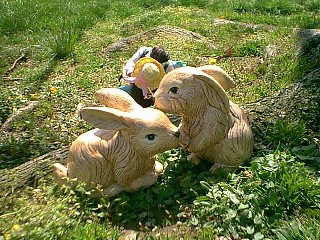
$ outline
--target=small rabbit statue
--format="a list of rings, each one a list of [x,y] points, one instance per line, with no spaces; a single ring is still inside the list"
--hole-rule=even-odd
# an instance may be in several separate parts
[[[179,146],[179,132],[177,127],[173,125],[165,114],[157,109],[149,108],[143,108],[134,101],[130,95],[120,89],[112,88],[105,88],[98,91],[96,94],[97,99],[106,106],[102,107],[88,107],[82,108],[80,113],[82,118],[96,128],[81,135],[73,142],[70,148],[67,159],[67,166],[57,163],[54,164],[54,175],[59,185],[68,184],[75,185],[79,182],[85,182],[89,189],[93,189],[92,197],[96,197],[113,196],[123,191],[133,192],[141,188],[150,186],[156,182],[159,174],[163,171],[163,165],[159,162],[155,161],[154,155]],[[66,178],[76,179],[74,184],[70,183]],[[98,191],[96,187],[100,187],[103,191]]]
[[[156,108],[168,113],[178,114],[182,116],[179,128],[181,136],[181,143],[190,153],[187,159],[197,164],[203,159],[207,160],[213,164],[210,170],[215,171],[220,168],[224,168],[233,169],[238,167],[246,161],[251,155],[253,148],[253,134],[246,116],[241,108],[228,99],[225,90],[233,87],[234,83],[231,77],[220,67],[213,65],[208,65],[197,68],[191,67],[182,67],[174,70],[165,75],[154,95]]]

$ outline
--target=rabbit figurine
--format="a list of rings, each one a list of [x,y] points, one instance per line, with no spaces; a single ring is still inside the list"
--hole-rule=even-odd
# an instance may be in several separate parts
[[[197,164],[203,159],[207,160],[213,163],[210,171],[214,171],[220,168],[227,168],[231,169],[236,168],[245,162],[251,155],[253,148],[253,134],[246,116],[241,108],[228,99],[224,89],[230,88],[234,86],[233,80],[224,70],[219,67],[211,65],[207,65],[199,68],[189,67],[182,67],[174,70],[165,75],[154,95],[156,108],[168,113],[178,114],[182,116],[179,128],[181,136],[181,144],[191,152],[187,159]]]
[[[73,142],[70,148],[67,159],[67,166],[57,163],[54,164],[54,174],[58,184],[69,184],[74,185],[80,182],[84,182],[89,188],[95,190],[91,193],[93,197],[113,196],[123,191],[132,192],[144,187],[147,187],[155,183],[159,174],[163,171],[163,165],[155,160],[153,155],[179,146],[179,132],[177,127],[173,125],[165,114],[157,109],[149,108],[143,108],[134,101],[129,94],[119,89],[113,88],[106,88],[97,92],[96,96],[100,102],[109,107],[86,107],[81,109],[81,117],[96,128],[81,135]],[[67,182],[67,178],[76,179],[74,184]],[[96,190],[96,187],[100,187],[102,191]]]

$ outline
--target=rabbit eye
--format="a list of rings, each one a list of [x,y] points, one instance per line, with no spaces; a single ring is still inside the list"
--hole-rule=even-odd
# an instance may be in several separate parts
[[[150,134],[146,135],[146,138],[150,141],[151,141],[155,140],[156,136],[155,134]]]
[[[179,88],[177,87],[171,87],[169,90],[169,92],[171,92],[175,94],[177,93]]]

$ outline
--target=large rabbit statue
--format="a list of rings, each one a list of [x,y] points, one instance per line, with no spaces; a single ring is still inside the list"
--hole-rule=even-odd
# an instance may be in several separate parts
[[[67,166],[57,163],[54,164],[54,174],[58,184],[69,184],[73,182],[66,179],[75,179],[75,183],[84,182],[92,191],[92,197],[113,196],[123,191],[132,192],[144,187],[147,187],[155,183],[159,174],[163,171],[163,165],[155,160],[153,155],[179,146],[179,132],[177,127],[173,125],[165,114],[157,109],[147,108],[143,108],[134,101],[129,94],[119,89],[113,88],[100,89],[96,94],[96,98],[106,106],[102,107],[86,107],[82,109],[80,113],[82,118],[96,128],[81,135],[73,142],[68,153]],[[99,186],[103,191],[96,190]]]
[[[179,128],[181,136],[181,144],[189,150],[190,154],[187,159],[197,164],[203,159],[207,160],[213,163],[211,171],[223,168],[233,169],[238,167],[246,161],[251,155],[253,148],[253,135],[249,123],[245,114],[241,108],[228,99],[225,90],[233,87],[234,83],[232,79],[224,70],[217,66],[213,65],[207,65],[198,68],[190,67],[182,67],[174,70],[165,75],[160,84],[158,90],[154,93],[156,107],[165,112],[181,115],[182,116]]]

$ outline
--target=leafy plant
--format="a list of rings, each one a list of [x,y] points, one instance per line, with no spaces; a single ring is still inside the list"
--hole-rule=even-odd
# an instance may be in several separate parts
[[[266,218],[263,211],[259,208],[258,197],[255,193],[248,194],[238,187],[238,188],[230,184],[224,183],[219,183],[215,185],[211,185],[206,182],[202,182],[202,184],[209,192],[204,196],[198,197],[194,202],[196,210],[193,214],[197,215],[191,218],[191,224],[196,225],[204,222],[203,226],[206,227],[212,228],[217,235],[231,236],[235,238],[244,237],[252,239],[263,239],[264,235],[260,231],[266,224]]]
[[[320,208],[320,192],[319,183],[313,178],[311,173],[305,168],[303,163],[297,162],[293,156],[278,152],[263,157],[259,157],[253,160],[250,167],[245,170],[242,174],[230,174],[227,182],[221,182],[214,184],[207,182],[201,182],[203,186],[207,189],[207,194],[199,197],[194,201],[194,206],[190,223],[194,225],[200,225],[204,227],[210,227],[217,235],[232,236],[235,238],[243,237],[257,239],[262,239],[270,234],[268,230],[278,221],[303,208]]]
[[[313,139],[313,141],[305,146],[298,146],[293,148],[292,151],[292,152],[297,158],[311,166],[316,167],[316,169],[320,169],[320,141],[316,138]]]
[[[16,200],[15,207],[13,214],[19,216],[13,221],[9,221],[5,215],[0,215],[0,228],[1,226],[0,239],[2,233],[5,239],[43,239],[95,239],[118,238],[120,232],[106,221],[101,226],[100,221],[104,217],[103,210],[111,205],[102,199],[96,201],[98,207],[94,207],[90,198],[86,197],[87,193],[81,184],[74,191],[63,187],[58,190],[54,188],[50,187],[39,188],[35,190],[27,188],[28,197],[32,198],[36,205],[29,205],[24,201],[28,200],[23,198]],[[62,197],[52,197],[48,200],[46,196],[46,191],[51,192],[59,191]],[[7,204],[11,204],[9,198]]]
[[[0,124],[5,122],[5,121],[12,112],[12,110],[10,104],[7,100],[8,99],[0,99],[0,103],[1,107],[0,112]]]
[[[279,152],[274,152],[276,153],[255,159],[252,163],[252,165],[249,169],[257,174],[253,175],[260,179],[256,186],[260,196],[260,205],[265,207],[265,212],[269,217],[275,219],[283,216],[282,214],[293,213],[299,207],[303,207],[318,208],[320,205],[320,189],[318,188],[319,182],[316,181],[312,173],[308,169],[304,167],[304,163],[297,161],[292,155]],[[252,180],[258,180],[254,176]]]
[[[273,230],[277,238],[277,239],[281,240],[302,239],[319,239],[320,237],[320,222],[316,219],[309,219],[305,217],[300,218],[296,218],[286,223],[284,223],[281,229],[277,229]]]

